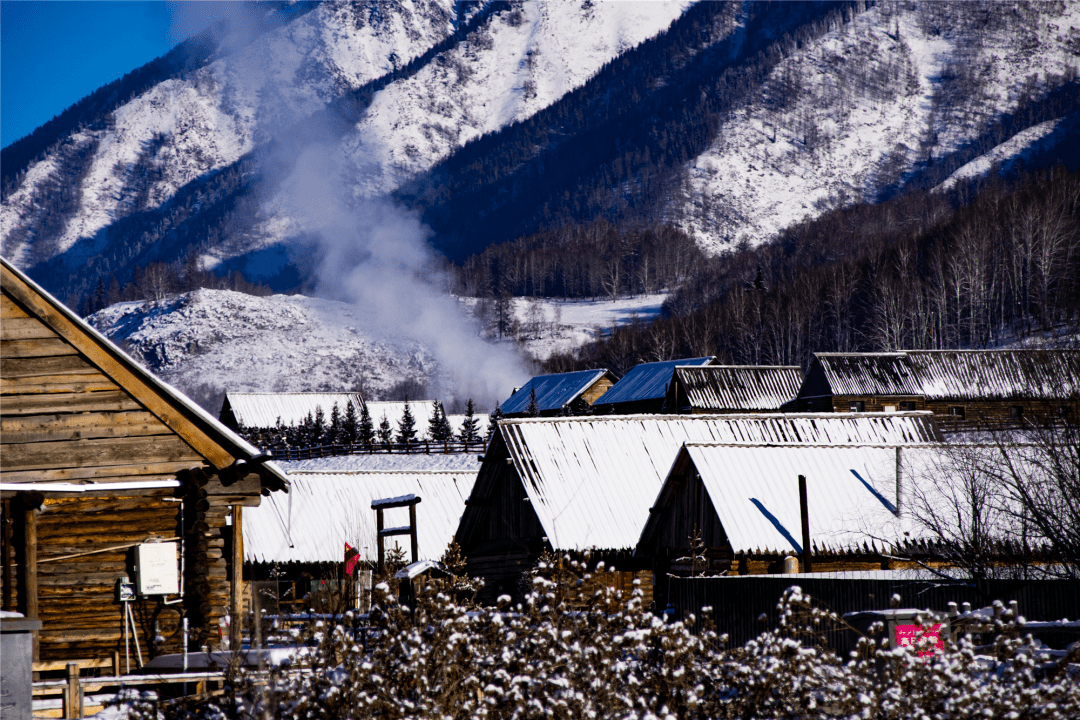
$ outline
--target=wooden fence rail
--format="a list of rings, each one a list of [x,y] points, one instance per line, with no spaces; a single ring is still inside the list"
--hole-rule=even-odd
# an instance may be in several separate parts
[[[458,454],[483,452],[485,445],[483,440],[474,442],[452,441],[441,443],[424,440],[413,443],[336,444],[297,447],[273,446],[265,448],[271,453],[275,459],[291,461],[350,455],[390,454]]]

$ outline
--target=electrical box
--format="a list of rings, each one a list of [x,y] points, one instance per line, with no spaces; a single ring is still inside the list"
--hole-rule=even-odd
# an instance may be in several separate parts
[[[136,547],[136,584],[139,595],[156,595],[177,594],[179,590],[179,578],[177,557],[177,543],[172,542],[141,544]]]

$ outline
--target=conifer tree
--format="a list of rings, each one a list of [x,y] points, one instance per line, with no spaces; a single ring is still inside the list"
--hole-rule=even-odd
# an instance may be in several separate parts
[[[356,414],[355,406],[352,402],[348,402],[342,422],[342,441],[349,444],[353,444],[357,443],[359,436],[358,420]],[[370,427],[370,418],[367,419]]]
[[[535,387],[530,389],[530,401],[525,414],[530,417],[538,417],[540,413],[537,402]]]
[[[329,430],[327,439],[330,444],[337,444],[342,442],[343,438],[341,412],[338,404],[335,400],[331,413]]]
[[[362,444],[370,446],[375,442],[376,438],[375,429],[368,409],[366,403],[361,406],[361,414],[358,429],[358,441]]]
[[[490,442],[491,438],[497,427],[498,420],[503,417],[500,404],[496,404],[495,408],[489,415],[489,425],[487,435],[484,442]]]
[[[391,425],[385,413],[384,413],[377,430],[377,437],[380,443],[387,445],[391,443],[393,435]]]
[[[326,435],[326,422],[324,413],[321,406],[316,406],[316,408],[312,430],[312,439],[311,444],[322,444]]]
[[[478,442],[480,440],[479,429],[479,420],[475,416],[475,408],[471,398],[467,400],[465,417],[458,435],[459,440],[466,443]]]
[[[417,439],[415,424],[415,419],[412,413],[409,402],[406,396],[404,411],[398,424],[396,441],[401,444],[414,444]]]
[[[449,441],[453,438],[453,432],[445,413],[442,403],[436,400],[433,403],[432,415],[429,422],[429,436],[432,441],[438,443],[445,443]]]

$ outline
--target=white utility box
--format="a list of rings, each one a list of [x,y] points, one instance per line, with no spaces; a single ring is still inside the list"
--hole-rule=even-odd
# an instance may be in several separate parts
[[[179,578],[177,557],[177,543],[172,542],[141,544],[136,547],[136,582],[139,595],[156,595],[177,594],[179,590]]]

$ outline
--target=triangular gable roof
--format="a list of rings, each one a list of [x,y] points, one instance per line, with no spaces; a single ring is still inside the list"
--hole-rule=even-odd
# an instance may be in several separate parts
[[[0,280],[4,294],[8,296],[31,317],[56,334],[59,345],[71,347],[86,361],[154,416],[208,463],[218,470],[229,468],[238,461],[258,460],[254,464],[263,480],[264,487],[271,489],[287,489],[286,474],[272,462],[265,462],[265,456],[180,392],[156,377],[6,260],[0,257]]]
[[[595,406],[610,405],[647,400],[658,400],[664,398],[675,367],[680,366],[700,366],[714,364],[717,359],[713,356],[684,359],[639,364],[633,368],[594,403]]]
[[[802,383],[801,367],[796,366],[731,366],[709,365],[691,367],[679,366],[674,369],[673,376],[679,387],[686,393],[690,406],[696,409],[757,411],[762,410],[777,410],[784,404],[796,398]]]
[[[335,403],[344,418],[348,406],[352,405],[358,418],[364,405],[360,393],[314,393],[226,392],[220,417],[224,423],[234,421],[238,427],[251,428],[273,428],[279,419],[284,426],[298,425],[304,421],[309,413],[314,417],[318,408],[322,408],[327,423]]]
[[[638,550],[647,552],[670,504],[675,501],[675,483],[689,461],[700,479],[734,552],[803,553],[798,476],[806,477],[809,530],[814,552],[869,549],[884,553],[911,542],[939,540],[916,518],[912,508],[917,496],[921,512],[926,512],[923,503],[940,504],[947,517],[966,501],[962,485],[972,453],[981,453],[988,462],[1000,448],[941,444],[889,446],[883,445],[821,446],[771,446],[688,443],[680,452],[666,478],[642,535]],[[1003,513],[987,519],[999,540],[1013,538],[1016,513]],[[1007,449],[1016,462],[1025,462],[1022,448]]]
[[[502,403],[501,410],[504,415],[509,415],[525,413],[528,409],[532,392],[535,390],[538,410],[542,412],[549,411],[557,411],[578,399],[603,377],[611,374],[605,369],[595,369],[533,377],[523,386]]]
[[[912,413],[856,413],[666,416],[656,415],[510,420],[499,422],[500,435],[534,510],[552,546],[558,549],[620,549],[636,547],[651,507],[683,443],[810,444],[904,444],[940,441],[929,412]],[[489,447],[484,463],[504,461]]]
[[[245,511],[243,527],[245,560],[257,562],[342,562],[345,542],[353,546],[364,560],[377,560],[376,518],[370,504],[375,500],[412,494],[421,498],[416,507],[419,560],[438,560],[453,537],[476,478],[476,472],[448,471],[358,471],[334,473],[290,473],[291,491],[287,497],[275,496],[265,499],[259,507]],[[386,510],[385,527],[408,525],[408,509]],[[397,542],[406,552],[410,552],[408,536],[392,536],[386,539],[388,549]]]

